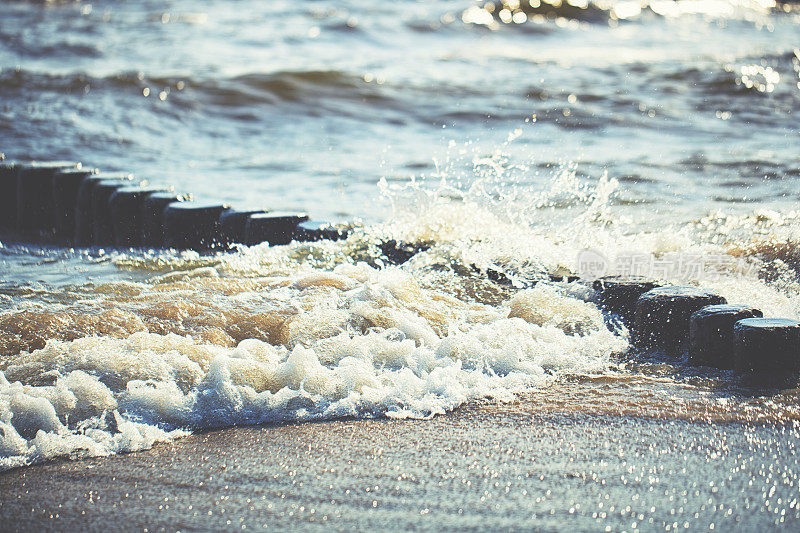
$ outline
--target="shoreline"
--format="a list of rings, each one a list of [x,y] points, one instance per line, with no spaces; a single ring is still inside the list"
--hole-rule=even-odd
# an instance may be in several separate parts
[[[354,419],[209,430],[138,453],[36,465],[0,473],[0,517],[9,531],[106,530],[109,524],[126,531],[309,529],[486,529],[509,530],[518,528],[600,530],[672,529],[709,530],[709,526],[765,530],[800,523],[800,508],[796,496],[800,459],[794,443],[798,437],[798,422],[687,420],[672,416],[644,416],[561,407],[550,410],[531,399],[508,404],[477,402],[428,420]]]

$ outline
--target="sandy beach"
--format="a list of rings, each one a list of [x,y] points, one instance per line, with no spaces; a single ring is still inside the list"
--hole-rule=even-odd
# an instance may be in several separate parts
[[[790,530],[799,525],[797,423],[737,420],[735,409],[727,411],[729,421],[693,409],[691,400],[680,400],[674,387],[626,395],[629,405],[615,404],[612,385],[596,382],[577,386],[563,385],[513,404],[477,403],[429,420],[364,419],[224,429],[195,435],[147,451],[103,458],[45,464],[0,473],[0,517],[6,531],[159,531],[312,529],[459,530],[693,530]],[[672,408],[646,399],[673,394]],[[598,393],[603,390],[613,393],[602,409]],[[569,401],[583,393],[585,409]]]

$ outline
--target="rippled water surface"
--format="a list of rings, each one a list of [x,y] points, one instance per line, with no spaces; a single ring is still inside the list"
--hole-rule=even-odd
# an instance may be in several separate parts
[[[644,258],[644,274],[718,291],[730,301],[756,305],[768,316],[800,318],[800,209],[800,8],[796,2],[741,1],[386,2],[179,1],[167,2],[2,2],[0,24],[0,150],[10,159],[71,159],[101,170],[134,172],[141,179],[243,207],[303,210],[318,219],[355,222],[356,230],[344,241],[252,247],[216,254],[157,250],[62,249],[4,240],[0,252],[0,469],[66,456],[83,457],[138,450],[206,428],[356,417],[428,418],[479,401],[523,402],[533,413],[672,421],[663,432],[672,447],[681,427],[763,427],[781,449],[793,449],[799,416],[798,389],[753,390],[730,372],[688,367],[678,360],[629,358],[627,331],[599,312],[590,284],[556,280],[579,269],[578,254],[587,247],[617,266],[626,258]],[[420,253],[400,266],[388,264],[385,243],[391,239],[422,244]],[[796,492],[794,452],[775,463]],[[793,521],[800,512],[795,501],[777,506]]]
[[[101,168],[133,171],[143,177],[232,202],[305,209],[323,217],[361,217],[380,221],[385,211],[374,200],[380,178],[403,182],[413,176],[445,174],[468,185],[474,178],[473,160],[500,150],[510,158],[506,174],[519,174],[529,189],[547,187],[556,169],[571,165],[582,180],[594,181],[606,172],[626,184],[617,199],[634,214],[685,220],[711,208],[745,211],[757,206],[793,208],[799,175],[797,11],[793,3],[659,1],[640,11],[632,2],[591,2],[585,10],[570,6],[502,10],[499,2],[492,11],[468,1],[436,2],[113,2],[37,4],[6,1],[0,35],[0,130],[5,154],[15,158],[76,159]],[[503,146],[508,134],[522,129],[513,146]]]

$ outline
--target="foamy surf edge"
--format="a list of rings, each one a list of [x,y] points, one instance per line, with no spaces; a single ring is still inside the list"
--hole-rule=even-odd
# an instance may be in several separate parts
[[[295,280],[293,288],[309,298],[315,292],[330,304],[311,306],[295,317],[300,332],[316,332],[286,346],[248,338],[231,347],[208,344],[188,336],[139,332],[122,339],[95,335],[70,341],[49,340],[44,348],[7,358],[0,374],[0,470],[65,457],[88,457],[143,450],[201,429],[283,422],[300,422],[351,417],[429,418],[481,397],[509,402],[520,392],[547,385],[559,372],[601,372],[609,367],[611,354],[625,349],[628,341],[605,328],[602,315],[592,303],[577,299],[556,287],[543,285],[520,292],[500,307],[446,301],[446,317],[429,308],[438,296],[419,287],[410,276],[398,270],[376,270],[348,265],[327,273],[320,272]],[[336,332],[320,333],[337,312],[342,321]]]

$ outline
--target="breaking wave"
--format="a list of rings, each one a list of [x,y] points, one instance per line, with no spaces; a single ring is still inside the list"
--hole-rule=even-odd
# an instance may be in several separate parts
[[[0,463],[5,469],[58,456],[91,456],[143,449],[197,429],[285,421],[297,422],[347,417],[430,417],[484,397],[506,402],[572,374],[614,375],[625,367],[618,356],[628,347],[625,329],[611,328],[594,302],[590,285],[551,281],[552,275],[574,271],[576,253],[589,246],[610,257],[632,249],[662,257],[672,254],[726,254],[757,267],[743,272],[740,265],[709,279],[680,280],[717,290],[733,301],[746,301],[768,314],[789,316],[799,314],[793,236],[798,225],[795,215],[711,216],[684,227],[633,233],[610,211],[617,182],[606,177],[587,185],[565,169],[544,191],[499,193],[492,170],[468,187],[442,182],[380,187],[394,207],[386,223],[360,229],[345,241],[243,248],[236,253],[205,256],[189,253],[155,258],[125,253],[114,258],[118,268],[148,273],[146,281],[71,286],[58,297],[21,300],[0,313],[4,357],[0,363]],[[388,265],[379,245],[389,238],[425,245],[402,266]],[[545,212],[574,212],[544,225]],[[477,164],[492,169],[489,160]]]

